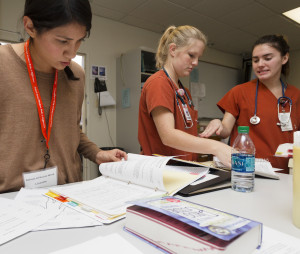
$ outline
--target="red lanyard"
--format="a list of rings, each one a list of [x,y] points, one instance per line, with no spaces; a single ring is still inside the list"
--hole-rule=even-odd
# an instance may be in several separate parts
[[[47,148],[47,153],[45,156],[45,161],[49,157],[50,157],[48,153],[50,136],[51,131],[53,123],[53,118],[55,110],[56,104],[57,86],[58,74],[58,70],[55,71],[55,77],[53,87],[50,109],[48,127],[48,135],[47,133],[47,129],[45,115],[43,105],[39,91],[38,87],[35,73],[31,57],[29,50],[29,40],[27,40],[24,45],[24,53],[31,84],[35,98],[38,111],[42,133],[45,139]]]

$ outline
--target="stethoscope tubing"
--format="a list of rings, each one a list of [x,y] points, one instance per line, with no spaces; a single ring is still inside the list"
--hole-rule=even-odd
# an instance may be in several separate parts
[[[172,79],[171,78],[165,69],[163,67],[163,70],[166,75],[170,81],[175,92],[177,105],[178,107],[184,122],[186,130],[193,127],[193,120],[190,127],[188,126],[182,111],[179,103],[178,99],[180,100],[183,106],[187,104],[185,102],[184,100],[180,94],[177,91]],[[179,87],[184,90],[184,94],[185,94],[188,100],[189,107],[194,106],[193,103],[181,82],[179,80]]]
[[[185,106],[186,102],[185,104],[184,100],[181,95],[179,95],[173,82],[173,81],[165,69],[163,67],[163,70],[164,72],[171,82],[172,85],[174,89],[176,94],[176,100],[178,100],[177,98],[179,98],[183,105],[184,104]],[[186,95],[189,102],[189,107],[194,106],[192,101],[189,96],[184,87],[179,80],[179,87],[184,90],[184,94]]]
[[[285,96],[284,88],[285,88],[283,81],[280,79],[281,84],[282,88],[282,96],[278,98],[277,102],[278,112],[279,115],[279,104],[281,104],[281,100],[283,99],[287,99],[282,106],[284,107],[288,101],[290,105],[290,108],[289,115],[291,114],[292,106],[292,101],[290,97]],[[254,117],[260,118],[256,116],[257,111],[257,103],[258,93],[259,79],[257,79],[256,88],[255,100],[255,104]],[[286,123],[282,123],[279,117],[280,124],[288,124]],[[251,121],[251,118],[250,121],[253,124]]]

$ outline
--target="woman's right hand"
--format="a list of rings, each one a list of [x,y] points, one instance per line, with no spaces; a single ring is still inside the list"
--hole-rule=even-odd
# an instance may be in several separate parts
[[[202,133],[199,134],[199,137],[206,138],[207,138],[214,134],[215,132],[218,135],[220,135],[223,129],[223,126],[221,120],[217,119],[215,119],[211,121],[210,122]]]
[[[231,159],[232,147],[220,142],[220,147],[218,147],[215,154],[214,154],[227,168],[231,168]]]

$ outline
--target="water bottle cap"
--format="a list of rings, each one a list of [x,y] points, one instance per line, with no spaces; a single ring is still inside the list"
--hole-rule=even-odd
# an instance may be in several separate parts
[[[243,133],[248,134],[249,132],[249,126],[238,126],[238,133]]]

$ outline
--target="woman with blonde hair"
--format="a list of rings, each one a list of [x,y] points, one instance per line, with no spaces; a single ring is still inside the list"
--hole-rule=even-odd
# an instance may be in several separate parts
[[[197,161],[197,153],[203,153],[216,155],[225,165],[230,166],[231,148],[224,143],[209,139],[197,137],[197,112],[194,108],[191,95],[188,89],[183,86],[179,79],[183,77],[189,76],[194,67],[198,65],[199,59],[202,55],[207,42],[206,36],[196,28],[191,26],[186,25],[177,27],[171,26],[166,29],[159,42],[156,57],[156,65],[160,70],[148,78],[142,89],[139,107],[139,120],[138,137],[142,149],[142,153],[146,155],[158,154],[172,156],[180,155],[182,159]]]

